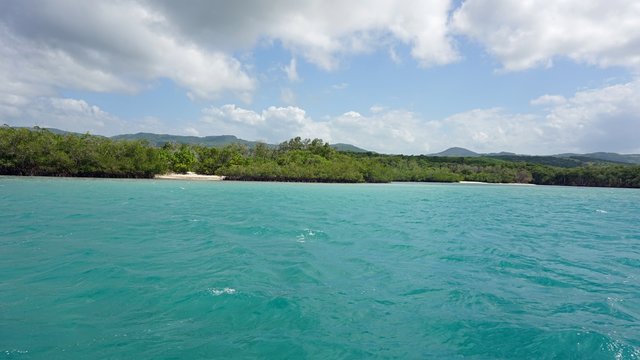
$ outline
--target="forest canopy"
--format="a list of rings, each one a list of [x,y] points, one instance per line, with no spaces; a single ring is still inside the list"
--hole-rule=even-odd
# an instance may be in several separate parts
[[[240,144],[232,144],[221,147],[167,143],[159,147],[142,140],[117,140],[86,134],[57,134],[45,129],[36,128],[32,129],[5,126],[0,128],[0,175],[103,177],[130,178],[149,178],[169,172],[184,173],[192,171],[199,174],[220,175],[232,180],[326,182],[360,183],[365,182],[442,182],[475,181],[494,183],[517,183],[549,185],[624,187],[640,188],[640,165],[605,163],[587,163],[581,166],[565,167],[542,164],[531,161],[521,161],[488,157],[452,157],[389,155],[370,153],[353,153],[337,151],[321,139],[303,139],[297,137],[275,146],[259,143],[251,147]]]

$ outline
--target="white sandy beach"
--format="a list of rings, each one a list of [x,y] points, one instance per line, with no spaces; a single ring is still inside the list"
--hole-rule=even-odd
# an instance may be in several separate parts
[[[470,181],[460,181],[457,183],[464,184],[469,184],[488,185],[499,185],[528,186],[536,186],[535,184],[525,183],[490,183],[486,182]]]
[[[163,180],[188,180],[209,181],[217,181],[224,180],[224,176],[212,175],[202,175],[196,174],[192,172],[189,172],[185,174],[180,174],[172,173],[161,175],[157,175],[153,178]]]

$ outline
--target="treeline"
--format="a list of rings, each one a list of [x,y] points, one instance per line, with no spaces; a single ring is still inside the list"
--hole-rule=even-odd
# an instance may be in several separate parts
[[[99,177],[150,178],[167,170],[166,161],[158,150],[141,141],[113,141],[104,137],[88,135],[77,135],[71,134],[61,135],[55,134],[45,129],[12,128],[4,125],[0,130],[0,174],[7,175]]]
[[[297,137],[274,147],[259,143],[251,148],[236,143],[222,148],[168,143],[161,147],[155,147],[144,141],[113,140],[99,136],[70,134],[58,135],[44,129],[13,128],[5,126],[0,129],[0,175],[27,175],[148,178],[167,172],[185,173],[191,171],[201,174],[220,175],[233,180],[328,182],[389,182],[393,181],[438,182],[479,181],[493,183],[525,183],[555,185],[621,187],[640,187],[640,165],[594,164],[576,167],[562,167],[485,157],[450,157],[383,155],[372,153],[347,153],[337,151],[319,139],[310,140]]]

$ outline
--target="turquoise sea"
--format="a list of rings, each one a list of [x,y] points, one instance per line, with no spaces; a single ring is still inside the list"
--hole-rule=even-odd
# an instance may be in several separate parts
[[[456,184],[406,184],[356,185],[73,179],[0,177],[0,358],[17,359],[377,359],[640,359],[640,190]]]

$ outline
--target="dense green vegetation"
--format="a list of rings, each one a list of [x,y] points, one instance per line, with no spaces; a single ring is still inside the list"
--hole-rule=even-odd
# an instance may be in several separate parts
[[[260,142],[251,147],[234,143],[221,147],[211,147],[202,145],[166,143],[158,148],[143,140],[114,140],[99,136],[71,134],[57,134],[44,129],[5,128],[0,128],[0,174],[9,175],[120,177],[147,178],[167,172],[210,174],[222,175],[235,180],[329,182],[379,182],[402,181],[433,182],[478,181],[496,183],[527,183],[557,185],[623,187],[640,187],[640,166],[614,163],[584,163],[554,158],[554,166],[545,164],[542,157],[489,157],[485,156],[459,157],[386,155],[371,153],[340,152],[321,140],[294,138],[275,147]]]
[[[85,135],[61,135],[42,129],[13,128],[5,126],[0,129],[0,174],[11,175],[77,176],[90,177],[115,177],[148,178],[167,170],[166,161],[158,150],[149,146],[144,141],[116,142],[104,137]]]

